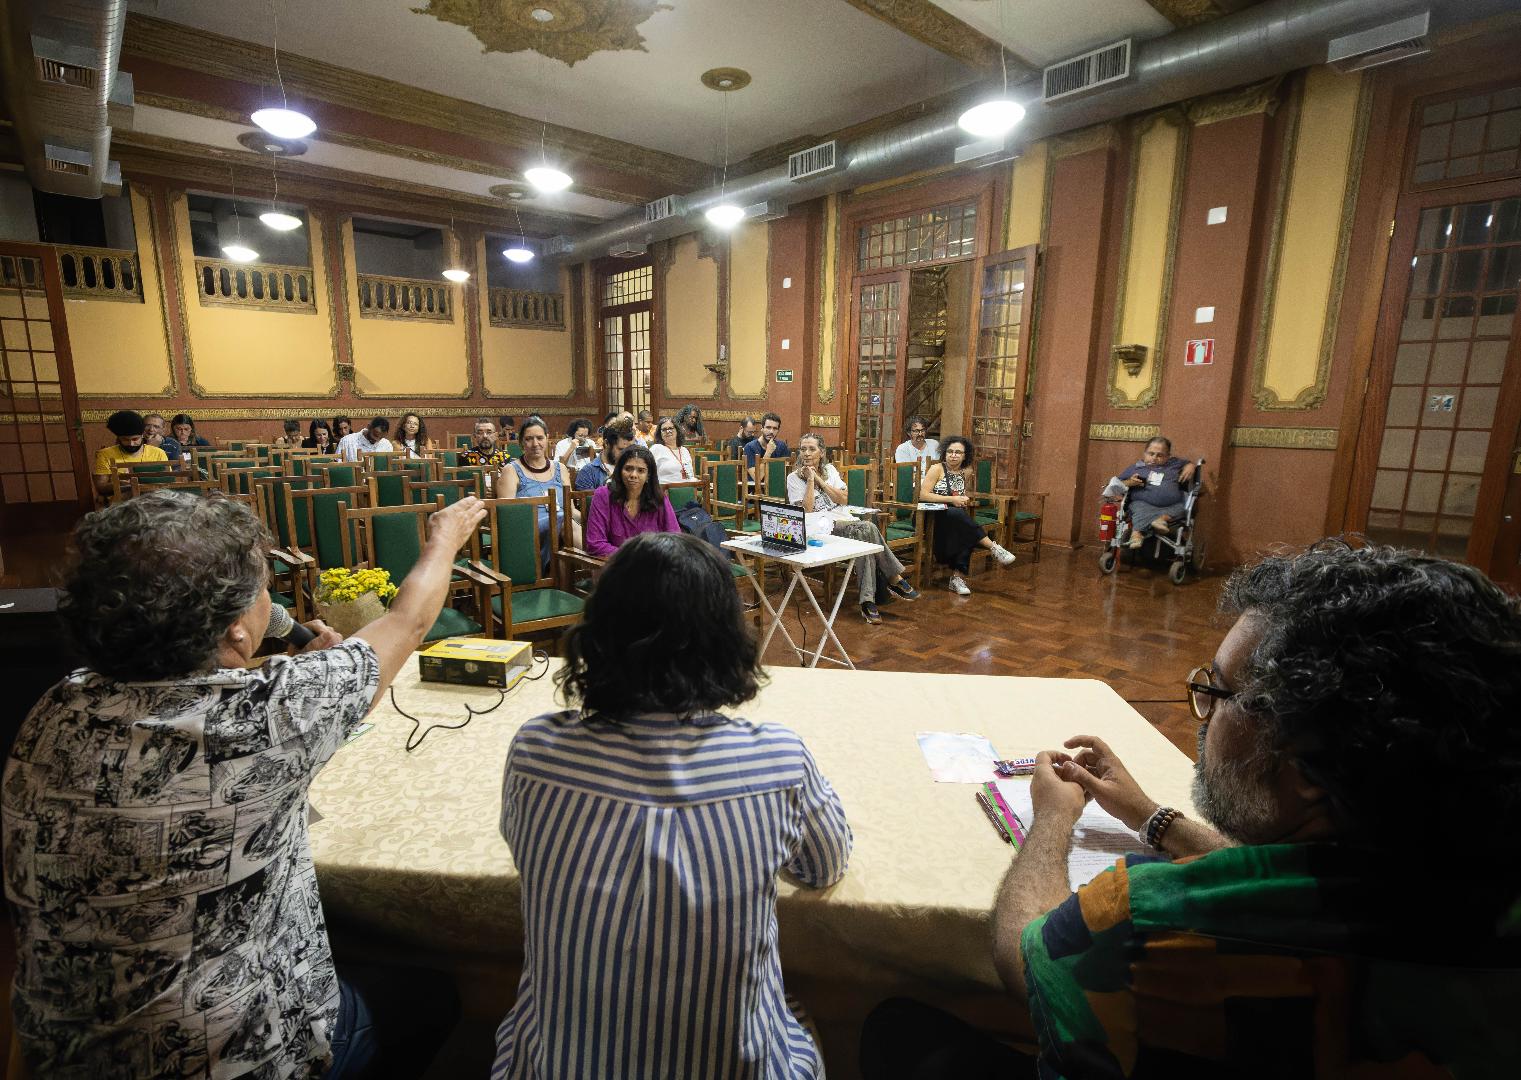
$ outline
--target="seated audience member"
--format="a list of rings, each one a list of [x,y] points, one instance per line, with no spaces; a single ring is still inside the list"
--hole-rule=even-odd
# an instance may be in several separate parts
[[[498,489],[497,480],[501,469],[510,459],[510,454],[504,446],[498,444],[496,423],[488,416],[477,417],[474,425],[472,446],[460,453],[459,460],[462,465],[481,466],[486,469],[484,483],[486,492],[490,494]]]
[[[938,440],[927,438],[927,424],[923,417],[911,417],[907,426],[908,439],[895,448],[894,460],[899,463],[920,462],[921,476],[940,455],[940,444]]]
[[[248,668],[271,623],[265,533],[252,511],[228,497],[162,489],[89,515],[79,523],[59,611],[87,665],[51,688],[25,720],[6,764],[3,807],[6,891],[19,954],[12,1001],[17,1035],[33,1076],[417,1076],[455,1019],[451,980],[418,972],[370,973],[360,982],[333,967],[307,834],[307,791],[312,778],[375,704],[420,643],[447,597],[453,559],[485,512],[479,500],[466,499],[432,516],[429,540],[388,611],[346,642],[320,623],[307,624],[318,635],[301,653]],[[172,1070],[148,1045],[183,1048]]]
[[[118,465],[142,462],[164,462],[169,459],[161,448],[144,444],[146,425],[143,416],[131,410],[123,410],[112,414],[107,421],[108,430],[115,436],[115,442],[97,451],[94,461],[93,478],[96,491],[108,497],[113,491],[113,475]]]
[[[421,457],[435,450],[435,445],[428,433],[425,422],[418,414],[409,412],[402,415],[396,426],[397,438],[395,448],[406,452],[409,458]]]
[[[1040,1076],[1452,1077],[1513,1075],[1521,1054],[1514,1018],[1521,1005],[1521,943],[1516,920],[1521,873],[1509,852],[1521,820],[1521,605],[1470,567],[1406,551],[1325,541],[1298,555],[1275,556],[1235,572],[1225,586],[1220,610],[1236,619],[1210,664],[1189,676],[1189,698],[1201,722],[1192,798],[1201,822],[1151,800],[1104,741],[1080,734],[1041,758],[1032,782],[1035,821],[1000,890],[994,913],[994,963],[1013,994],[1028,1001],[1040,1041]],[[862,1047],[880,1068],[866,1076],[1036,1075],[952,1018],[897,1001],[869,1023]],[[1073,826],[1088,798],[1141,834],[1161,858],[1131,855],[1071,894],[1066,867]],[[913,1059],[939,1061],[945,1069],[913,1072]]]
[[[509,460],[501,471],[496,491],[500,498],[525,498],[551,494],[558,514],[563,515],[567,510],[564,491],[572,488],[572,479],[566,465],[549,457],[547,427],[541,418],[533,415],[525,421],[519,431],[519,440],[523,449],[522,457]],[[547,508],[540,507],[538,514],[541,560],[547,568],[551,558],[557,538],[550,535],[550,516]],[[573,524],[575,546],[582,547],[580,523]]]
[[[163,451],[168,461],[176,463],[182,462],[186,457],[187,452],[171,434],[167,434],[167,427],[164,417],[157,413],[144,414],[145,429],[144,436],[144,445],[156,447]]]
[[[655,424],[652,412],[648,409],[639,409],[635,425],[635,440],[638,445],[648,446],[657,441]]]
[[[700,408],[695,404],[689,403],[678,410],[674,419],[683,434],[684,442],[702,442],[706,437],[702,414]]]
[[[197,434],[193,418],[188,414],[176,414],[172,419],[170,427],[172,437],[180,445],[182,456],[187,456],[191,448],[210,448],[212,444],[209,440]]]
[[[273,441],[272,445],[277,448],[295,448],[299,447],[301,440],[299,420],[288,419],[283,422],[283,433]]]
[[[746,416],[740,425],[736,436],[727,442],[728,455],[729,459],[737,459],[743,456],[747,444],[755,438],[756,432],[756,425],[753,417]]]
[[[893,552],[887,548],[878,527],[867,521],[854,519],[849,521],[831,520],[831,533],[883,546],[877,554],[858,557],[854,562],[861,614],[868,623],[879,624],[881,619],[877,601],[890,602],[894,596],[907,600],[917,600],[921,594],[903,577],[904,567]],[[803,506],[808,513],[828,512],[849,502],[845,483],[838,471],[828,460],[820,437],[810,433],[799,438],[796,467],[787,476],[787,501]],[[878,589],[878,575],[886,581],[887,592]]]
[[[979,547],[987,549],[1001,565],[1013,564],[1015,556],[990,538],[972,516],[975,449],[971,440],[961,436],[952,436],[943,442],[940,460],[930,465],[921,482],[921,501],[945,504],[946,510],[933,512],[933,520],[929,523],[934,533],[933,546],[936,561],[953,569],[948,588],[962,597],[972,593],[963,576],[969,572],[971,554]]]
[[[583,465],[589,462],[595,455],[596,449],[591,438],[590,422],[583,418],[576,418],[567,425],[565,436],[556,443],[552,455],[555,460],[566,465],[573,474]]]
[[[350,418],[345,415],[338,415],[333,418],[331,427],[335,443],[339,442],[350,434],[352,430],[352,426]]]
[[[510,415],[501,415],[498,421],[498,438],[500,443],[505,444],[518,441],[519,434],[516,418]]]
[[[1167,534],[1170,530],[1169,522],[1184,513],[1185,506],[1182,488],[1190,482],[1195,472],[1194,462],[1171,456],[1172,445],[1169,439],[1158,435],[1147,443],[1141,460],[1120,474],[1119,478],[1131,491],[1128,511],[1131,528],[1129,545],[1132,549],[1141,547],[1148,532]]]
[[[756,469],[758,460],[780,457],[785,458],[791,453],[786,443],[779,438],[781,423],[780,417],[772,411],[763,415],[759,435],[743,447],[749,473],[753,480],[757,477]]]
[[[335,451],[336,446],[331,429],[327,421],[320,419],[315,419],[310,422],[308,435],[301,443],[301,448],[317,450],[324,454],[330,454]]]
[[[786,871],[807,887],[827,887],[844,876],[852,841],[842,805],[798,736],[782,726],[732,719],[717,710],[739,708],[756,694],[761,678],[757,643],[744,617],[727,559],[702,540],[682,534],[646,534],[631,538],[609,561],[587,602],[583,619],[566,634],[559,689],[574,708],[528,721],[511,741],[503,788],[501,830],[521,875],[525,951],[516,1002],[498,1029],[493,1077],[702,1078],[823,1076],[823,1059],[803,1024],[787,1005],[777,941],[777,874]],[[632,762],[609,788],[609,761]]]
[[[602,448],[598,456],[577,471],[574,480],[574,489],[580,491],[595,490],[607,484],[615,471],[616,463],[625,449],[632,445],[637,445],[633,428],[614,424],[602,429]]]
[[[657,466],[658,477],[662,484],[694,479],[695,473],[691,451],[685,445],[685,436],[674,420],[663,416],[656,424],[657,441],[649,447]]]
[[[350,433],[339,440],[337,451],[338,456],[344,461],[359,462],[366,453],[389,452],[395,448],[386,436],[390,429],[390,421],[383,417],[374,417],[365,430]]]
[[[630,445],[621,453],[610,481],[597,489],[589,504],[585,531],[586,549],[592,555],[607,558],[632,536],[647,532],[679,532],[680,528],[675,513],[656,476],[654,460],[648,448]]]

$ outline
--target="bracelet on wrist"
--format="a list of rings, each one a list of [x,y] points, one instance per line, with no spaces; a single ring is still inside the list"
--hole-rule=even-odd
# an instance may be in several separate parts
[[[1137,831],[1137,839],[1147,847],[1155,851],[1162,851],[1162,840],[1165,833],[1176,820],[1182,816],[1181,811],[1171,807],[1159,806],[1147,819]]]

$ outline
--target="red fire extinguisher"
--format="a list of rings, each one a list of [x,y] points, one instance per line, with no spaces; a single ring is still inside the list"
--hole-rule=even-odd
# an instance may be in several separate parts
[[[1115,523],[1119,505],[1111,502],[1106,502],[1100,507],[1099,524],[1099,536],[1102,542],[1108,543],[1115,537]]]

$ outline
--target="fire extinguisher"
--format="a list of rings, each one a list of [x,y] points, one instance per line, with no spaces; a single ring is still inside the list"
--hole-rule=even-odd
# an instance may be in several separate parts
[[[1113,540],[1115,533],[1115,523],[1119,505],[1111,502],[1106,502],[1100,507],[1099,524],[1099,536],[1102,541],[1107,543]]]

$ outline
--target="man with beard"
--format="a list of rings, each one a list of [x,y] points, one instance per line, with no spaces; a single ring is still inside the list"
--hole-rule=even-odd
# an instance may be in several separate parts
[[[1326,541],[1296,556],[1271,557],[1231,576],[1220,608],[1236,619],[1212,661],[1187,678],[1190,703],[1201,724],[1193,801],[1205,825],[1149,799],[1103,740],[1080,734],[1040,758],[1032,783],[1035,820],[1001,887],[993,914],[994,962],[1009,991],[1028,1002],[1041,1048],[1037,1063],[935,1010],[897,999],[878,1007],[863,1032],[863,1074],[869,1078],[992,1075],[1004,1077],[1399,1077],[1511,1075],[1521,1059],[1521,904],[1515,838],[1521,817],[1521,605],[1472,568],[1411,552]],[[1129,856],[1071,894],[1067,866],[1072,830],[1089,797],[1132,829],[1159,857]]]

